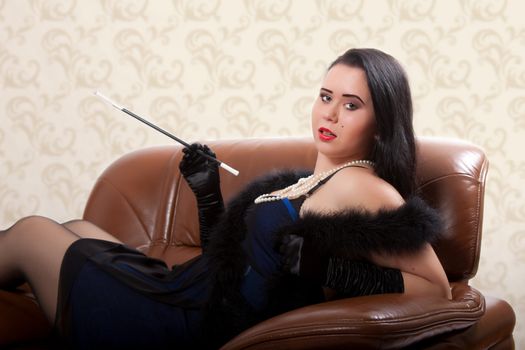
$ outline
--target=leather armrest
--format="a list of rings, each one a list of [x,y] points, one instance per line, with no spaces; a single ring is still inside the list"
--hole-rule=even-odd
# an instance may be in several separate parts
[[[24,290],[8,291],[0,290],[0,348],[8,345],[19,344],[47,338],[51,332],[51,326],[31,294]]]
[[[387,294],[345,299],[309,306],[283,314],[265,321],[245,331],[226,344],[222,349],[267,349],[284,348],[288,349],[349,348],[401,348],[438,334],[470,326],[483,316],[485,307],[483,296],[476,290],[465,284],[456,284],[452,290],[453,300],[435,297],[412,297],[402,294]]]

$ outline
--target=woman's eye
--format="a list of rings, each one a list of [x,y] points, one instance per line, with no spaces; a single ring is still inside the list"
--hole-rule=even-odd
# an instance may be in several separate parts
[[[357,109],[357,105],[356,105],[352,103],[347,103],[343,106],[348,110],[355,110]]]
[[[321,94],[320,97],[323,102],[330,102],[332,99],[329,95],[323,94]]]

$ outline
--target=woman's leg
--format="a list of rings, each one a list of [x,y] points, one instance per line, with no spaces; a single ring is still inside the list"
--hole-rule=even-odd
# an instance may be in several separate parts
[[[123,243],[115,237],[90,222],[82,220],[74,220],[65,223],[62,225],[77,235],[82,238],[92,238],[110,241],[118,243]]]
[[[80,238],[75,234],[61,225],[47,218],[36,216],[32,216],[20,220],[7,230],[0,232],[0,287],[11,287],[19,281],[28,281],[41,307],[52,324],[55,319],[60,269],[65,252],[72,243]]]

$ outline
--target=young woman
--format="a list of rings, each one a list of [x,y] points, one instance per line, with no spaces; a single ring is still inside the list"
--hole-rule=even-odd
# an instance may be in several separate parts
[[[195,144],[185,153],[179,169],[197,197],[203,255],[169,270],[164,263],[127,247],[109,234],[85,221],[74,221],[62,225],[42,217],[29,217],[21,220],[0,235],[0,282],[3,287],[12,287],[24,281],[29,282],[42,308],[67,345],[74,348],[121,347],[181,348],[188,347],[217,347],[244,329],[264,319],[291,309],[334,298],[384,293],[400,293],[451,297],[446,276],[430,244],[439,238],[441,226],[437,214],[415,195],[415,147],[410,90],[404,71],[393,57],[375,49],[351,49],[335,60],[327,71],[312,111],[312,131],[318,154],[313,174],[293,170],[270,174],[252,183],[234,198],[225,211],[220,191],[218,167],[194,151],[198,148],[215,156],[207,146]]]

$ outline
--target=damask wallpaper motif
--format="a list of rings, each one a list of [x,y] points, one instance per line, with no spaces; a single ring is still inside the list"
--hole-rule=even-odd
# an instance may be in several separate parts
[[[519,319],[515,333],[517,348],[524,347],[525,271],[525,151],[525,26],[525,3],[519,0],[347,0],[174,0],[170,1],[124,0],[77,1],[73,0],[0,0],[0,177],[0,224],[6,228],[22,215],[41,214],[63,221],[79,217],[94,180],[109,163],[133,149],[172,142],[102,103],[92,94],[96,89],[189,141],[197,140],[296,135],[309,135],[309,112],[326,67],[339,54],[351,47],[377,47],[397,57],[408,70],[413,90],[416,129],[419,135],[435,135],[466,139],[485,148],[491,163],[486,196],[483,245],[479,272],[473,284],[487,293],[507,299],[515,309]]]

